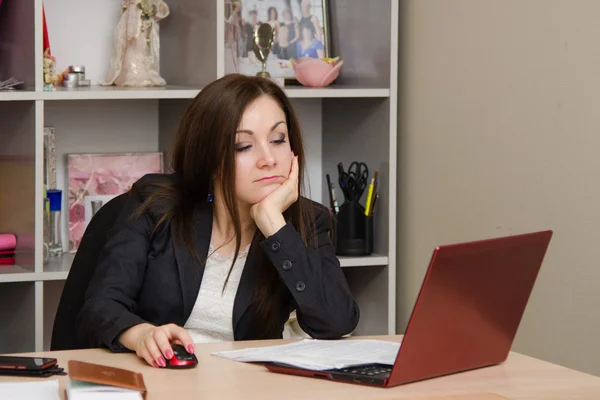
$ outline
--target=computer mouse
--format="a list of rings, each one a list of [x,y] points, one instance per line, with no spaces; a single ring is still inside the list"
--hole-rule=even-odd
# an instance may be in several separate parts
[[[187,352],[183,345],[177,344],[173,344],[172,348],[174,355],[171,359],[165,359],[166,364],[166,368],[177,369],[193,368],[199,363],[195,355]]]

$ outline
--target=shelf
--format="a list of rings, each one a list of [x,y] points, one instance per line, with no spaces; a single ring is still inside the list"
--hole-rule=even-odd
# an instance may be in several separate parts
[[[50,258],[49,263],[44,265],[42,275],[42,280],[46,281],[53,280],[65,280],[67,277],[73,261],[75,254],[68,253],[64,253],[60,258]]]
[[[107,100],[164,99],[193,99],[201,89],[197,87],[167,85],[163,87],[134,87],[96,86],[68,89],[60,87],[55,91],[49,92],[28,90],[7,92],[0,92],[0,101],[46,100],[50,101],[71,100]],[[334,86],[323,88],[312,88],[300,86],[289,86],[284,88],[289,98],[385,98],[390,96],[390,90],[385,88],[368,88],[357,86]]]
[[[14,272],[27,272],[28,275],[22,274],[18,274],[17,278],[9,281],[38,280],[48,281],[51,280],[66,280],[75,255],[70,253],[65,253],[62,257],[55,259],[50,259],[49,263],[45,265],[42,274],[34,274],[19,267],[20,271]],[[388,266],[388,257],[380,254],[374,254],[370,256],[360,257],[339,257],[341,266],[345,268],[350,267]],[[5,282],[6,277],[0,274],[0,282]]]
[[[285,89],[288,97],[293,98],[379,98],[385,98],[390,96],[390,90],[386,88],[367,88],[359,86],[342,85],[338,86],[333,85],[325,88],[293,87],[286,87]]]
[[[389,260],[387,256],[379,254],[373,254],[369,256],[359,257],[352,257],[342,256],[338,257],[340,261],[341,266],[345,268],[348,267],[383,266],[388,266]]]
[[[0,265],[0,283],[13,282],[18,282],[35,281],[36,275],[33,271],[26,269],[17,265]]]
[[[197,87],[179,86],[168,85],[163,87],[128,87],[106,86],[98,86],[94,85],[89,87],[69,88],[58,87],[54,92],[37,92],[38,96],[40,100],[100,100],[123,99],[190,99],[195,97],[199,92],[201,88]]]
[[[0,101],[29,101],[36,100],[36,92],[32,89],[25,90],[3,91],[0,91]]]

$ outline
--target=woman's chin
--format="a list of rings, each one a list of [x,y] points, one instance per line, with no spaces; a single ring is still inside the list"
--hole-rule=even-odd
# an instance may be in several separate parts
[[[274,185],[269,185],[262,188],[253,192],[252,194],[245,199],[249,204],[255,204],[259,203],[263,200],[268,196],[280,186],[280,184],[272,184]]]

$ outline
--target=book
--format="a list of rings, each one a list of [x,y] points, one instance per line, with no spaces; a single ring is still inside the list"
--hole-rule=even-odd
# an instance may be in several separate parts
[[[142,374],[140,373],[128,370],[74,360],[68,361],[68,377],[69,377],[65,391],[68,400],[89,400],[93,399],[124,400],[142,400],[146,398],[146,389]]]

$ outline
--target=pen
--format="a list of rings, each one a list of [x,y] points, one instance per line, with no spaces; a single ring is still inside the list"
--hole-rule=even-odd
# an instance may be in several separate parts
[[[327,183],[329,192],[330,200],[330,204],[332,212],[333,212],[337,215],[339,212],[339,208],[338,203],[336,199],[335,193],[335,189],[330,179],[330,175],[326,174]]]

